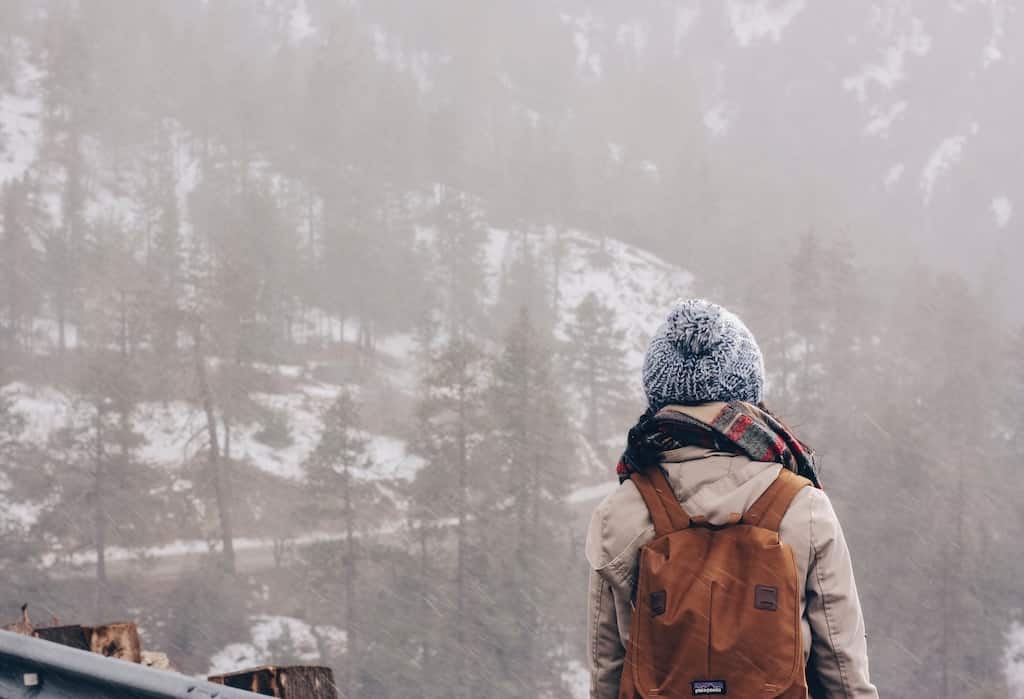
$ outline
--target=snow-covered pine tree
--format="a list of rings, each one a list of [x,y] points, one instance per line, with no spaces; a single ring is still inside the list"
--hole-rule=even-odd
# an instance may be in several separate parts
[[[532,324],[538,328],[540,332],[548,334],[555,323],[555,319],[548,279],[548,271],[540,261],[537,248],[541,237],[529,229],[510,233],[506,246],[494,316],[506,325],[515,323],[523,306],[529,309]]]
[[[57,349],[61,355],[69,348],[69,325],[76,320],[85,236],[86,181],[89,168],[83,146],[84,139],[95,115],[90,90],[95,83],[93,47],[81,20],[84,10],[76,5],[63,5],[48,14],[48,45],[45,78],[42,87],[44,108],[42,119],[44,138],[42,146],[43,166],[48,182],[59,198],[59,216],[54,226],[49,227],[43,241],[50,301],[57,323]]]
[[[340,624],[346,633],[346,652],[337,661],[342,670],[340,681],[345,696],[355,698],[365,695],[358,686],[359,673],[364,661],[363,628],[373,623],[362,611],[368,598],[358,584],[359,570],[365,563],[362,550],[377,518],[372,515],[380,506],[383,494],[374,480],[367,478],[374,466],[369,453],[367,439],[363,434],[355,398],[348,387],[342,389],[323,415],[323,430],[316,446],[305,462],[306,483],[308,498],[299,515],[305,521],[314,521],[319,527],[340,526],[343,539],[337,543],[331,541],[317,544],[312,551],[309,587],[314,599],[337,600],[339,583],[344,603],[344,614]]]
[[[0,509],[0,573],[13,591],[21,592],[38,586],[42,573],[35,564],[34,556],[44,550],[43,542],[31,535],[32,516],[30,508],[45,502],[50,493],[49,482],[34,466],[38,458],[37,450],[25,437],[26,419],[16,408],[5,385],[0,382]],[[21,508],[11,506],[20,502]]]
[[[95,587],[92,614],[99,619],[111,612],[107,566],[107,549],[112,546],[135,548],[160,538],[166,516],[174,511],[163,502],[169,490],[167,476],[144,462],[137,453],[145,438],[136,430],[133,417],[138,397],[138,380],[119,354],[103,350],[81,350],[80,380],[70,398],[72,410],[67,424],[52,434],[41,470],[50,486],[50,496],[45,500],[35,525],[36,535],[56,547],[60,562],[68,561],[65,557],[89,551],[94,558]]]
[[[484,246],[486,242],[482,203],[476,198],[441,185],[436,192],[436,206],[431,215],[436,230],[433,246],[435,256],[431,281],[435,286],[434,294],[438,305],[437,312],[441,325],[440,331],[447,336],[456,337],[489,327],[485,313],[485,261]]]
[[[144,261],[148,285],[146,298],[154,349],[159,355],[170,359],[180,355],[178,344],[182,321],[180,305],[184,295],[184,261],[185,249],[182,231],[182,214],[179,203],[175,170],[175,154],[169,131],[165,128],[157,128],[154,140],[159,144],[151,158],[150,180],[145,193],[146,208]],[[167,372],[161,372],[160,379],[165,381]]]
[[[568,690],[562,685],[564,629],[565,610],[574,607],[558,571],[565,568],[568,535],[561,500],[569,489],[574,453],[564,395],[555,379],[551,335],[535,325],[530,311],[523,306],[505,333],[500,352],[494,363],[488,402],[491,481],[489,499],[501,505],[482,510],[480,516],[487,539],[487,588],[492,594],[490,607],[480,610],[492,653],[479,659],[480,679],[492,697],[563,697]]]
[[[473,615],[482,608],[481,570],[474,563],[479,560],[481,533],[472,514],[495,504],[481,496],[481,486],[493,476],[478,469],[484,425],[485,356],[466,333],[444,338],[438,347],[432,348],[423,378],[417,410],[417,432],[412,442],[414,451],[425,457],[427,464],[417,473],[410,490],[409,520],[418,537],[424,596],[423,618],[417,623],[426,681],[432,696],[469,697],[473,664],[468,660],[476,651]],[[446,560],[453,558],[450,568],[433,565],[435,560]],[[449,548],[448,530],[454,530],[453,550]],[[432,572],[438,577],[426,578]]]
[[[562,348],[562,355],[566,371],[575,389],[581,403],[576,411],[580,419],[580,432],[603,457],[606,443],[612,436],[619,439],[619,426],[628,422],[629,412],[637,407],[628,400],[628,383],[635,378],[625,368],[625,331],[618,326],[614,309],[599,298],[595,292],[589,292],[576,307],[566,326],[567,341]]]

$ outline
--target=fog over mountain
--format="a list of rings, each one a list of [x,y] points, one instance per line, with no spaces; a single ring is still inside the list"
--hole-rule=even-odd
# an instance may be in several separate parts
[[[893,2],[517,0],[3,0],[0,20],[0,625],[27,603],[35,618],[87,623],[136,618],[146,646],[166,650],[177,668],[195,676],[263,663],[311,662],[332,666],[342,697],[586,697],[585,535],[591,511],[619,485],[613,468],[644,402],[639,371],[646,344],[677,297],[704,296],[734,309],[754,331],[766,359],[766,403],[817,450],[825,485],[850,541],[869,637],[873,677],[885,697],[1024,697],[1021,430],[1024,414],[1024,283],[1015,268],[1024,257],[1020,80],[1024,16],[1012,1]]]
[[[990,285],[1017,320],[1020,283],[1007,261],[1021,255],[1018,167],[1024,147],[1017,127],[1024,109],[1014,90],[1023,69],[1018,59],[1024,20],[1015,3],[998,1],[857,3],[735,2],[566,2],[506,5],[492,2],[470,14],[446,16],[396,3],[369,3],[359,9],[371,23],[378,57],[409,67],[429,93],[476,85],[543,132],[554,131],[550,149],[569,142],[599,162],[607,154],[618,177],[641,180],[662,206],[628,197],[593,205],[599,217],[629,211],[629,226],[619,234],[639,237],[673,259],[688,260],[693,239],[771,244],[814,231],[847,235],[876,260],[917,257],[967,272],[977,284]],[[694,194],[677,179],[689,176],[708,188],[701,204],[675,219],[652,221],[652,210]],[[459,69],[493,73],[494,80],[477,82]],[[458,60],[473,55],[472,68]]]

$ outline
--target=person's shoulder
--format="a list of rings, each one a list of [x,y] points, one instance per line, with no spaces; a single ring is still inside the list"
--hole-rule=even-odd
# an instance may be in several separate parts
[[[830,498],[824,490],[810,485],[801,489],[793,499],[782,521],[781,530],[790,532],[797,530],[813,533],[817,538],[828,537],[832,536],[839,527],[839,522]]]
[[[600,502],[592,513],[587,535],[586,554],[589,563],[595,570],[599,570],[629,554],[630,550],[638,547],[637,541],[645,536],[649,538],[653,533],[653,527],[645,504],[634,483],[627,479]]]

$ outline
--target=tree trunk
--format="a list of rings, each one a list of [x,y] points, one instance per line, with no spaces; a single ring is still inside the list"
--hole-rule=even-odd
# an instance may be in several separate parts
[[[432,603],[431,596],[432,589],[428,577],[428,530],[425,516],[421,516],[419,522],[420,576],[420,599],[427,602],[427,608],[436,609]],[[432,624],[421,627],[422,639],[421,637],[423,663],[424,667],[432,667],[431,657],[432,651],[431,636]]]
[[[560,304],[561,300],[560,293],[561,269],[561,237],[559,228],[555,225],[553,259],[554,265],[552,291],[553,296],[552,301],[552,307],[554,315],[556,319],[560,318]]]
[[[58,327],[58,349],[59,355],[64,356],[66,349],[66,335],[65,331],[66,315],[66,311],[65,292],[63,286],[65,281],[58,281],[58,288],[55,301]],[[61,267],[65,267],[62,262]]]
[[[230,574],[235,573],[235,559],[231,516],[228,498],[228,485],[221,462],[217,430],[217,423],[212,392],[209,384],[202,347],[202,330],[201,323],[197,321],[194,336],[195,368],[206,420],[209,446],[208,457],[209,466],[213,477],[215,500],[220,522],[224,570]]]
[[[57,285],[56,301],[58,321],[58,343],[59,353],[63,356],[67,348],[66,324],[67,320],[67,307],[77,282],[77,257],[79,253],[78,238],[81,232],[78,225],[82,198],[80,137],[77,131],[73,130],[68,134],[69,150],[65,167],[66,183],[63,200],[62,222],[60,235],[63,236],[61,243]]]
[[[456,578],[456,651],[458,696],[467,697],[467,680],[465,670],[465,636],[464,632],[465,622],[465,563],[467,543],[466,539],[467,499],[467,438],[465,425],[466,415],[466,388],[464,383],[458,387],[457,466],[457,555]]]
[[[96,562],[95,598],[94,602],[96,618],[102,618],[104,614],[104,607],[107,579],[105,560],[106,534],[106,516],[104,504],[104,495],[106,487],[102,425],[104,416],[102,402],[97,404],[95,426],[96,443],[95,456],[94,485],[94,527]]]
[[[355,589],[355,559],[354,542],[351,476],[349,467],[347,463],[344,467],[344,504],[346,535],[346,547],[344,567],[344,581],[346,613],[346,656],[345,679],[346,692],[345,699],[353,699],[357,696],[356,689],[356,674],[359,664],[357,634],[358,624],[355,618],[356,610]]]
[[[127,309],[126,294],[123,288],[120,292],[119,335],[119,341],[122,358],[127,359],[129,352],[128,324],[127,313]]]

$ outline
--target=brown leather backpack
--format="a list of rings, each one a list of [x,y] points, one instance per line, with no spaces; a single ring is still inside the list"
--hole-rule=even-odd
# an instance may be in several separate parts
[[[808,695],[804,669],[800,617],[800,585],[792,549],[778,538],[779,525],[795,495],[811,482],[785,469],[743,516],[736,514],[733,523],[714,527],[685,513],[660,467],[654,467],[647,473],[630,476],[646,503],[655,527],[655,538],[640,549],[637,586],[629,642],[620,685],[619,699],[637,699],[712,696],[805,699]]]

